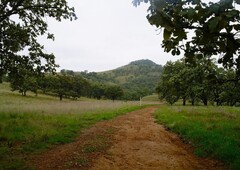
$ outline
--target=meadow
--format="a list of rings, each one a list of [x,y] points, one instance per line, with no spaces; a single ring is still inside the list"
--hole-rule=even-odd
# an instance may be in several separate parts
[[[50,148],[54,145],[68,143],[74,141],[75,138],[80,135],[81,131],[97,122],[111,119],[119,115],[144,107],[145,106],[139,106],[139,102],[106,101],[102,100],[100,101],[83,98],[79,100],[73,100],[65,99],[61,101],[57,98],[52,96],[40,95],[36,96],[30,93],[28,96],[22,96],[16,92],[11,92],[8,84],[4,83],[0,85],[0,169],[24,169],[24,158],[27,154],[40,152],[46,149]]]
[[[199,106],[191,107],[193,106],[163,106],[155,113],[155,117],[158,123],[163,124],[169,129],[174,132],[178,134],[184,140],[192,145],[195,149],[195,154],[199,156],[205,157],[209,157],[217,159],[225,163],[226,166],[232,169],[240,169],[240,108],[236,107],[231,107]]]
[[[73,100],[65,99],[61,101],[56,97],[40,94],[36,96],[30,93],[27,97],[22,97],[19,93],[10,91],[9,84],[4,83],[0,85],[0,170],[5,169],[26,169],[24,158],[30,154],[39,153],[54,146],[74,141],[81,133],[85,129],[99,121],[109,120],[125,113],[145,107],[145,104],[160,104],[156,95],[146,97],[142,99],[143,106],[139,106],[139,102],[134,102],[99,100],[95,100],[84,98],[77,100]],[[155,113],[155,117],[157,122],[164,125],[168,129],[178,134],[184,141],[189,143],[194,147],[196,156],[209,157],[218,159],[223,162],[229,167],[233,169],[239,169],[240,161],[240,108],[236,107],[194,106],[185,106],[161,104],[159,109]]]

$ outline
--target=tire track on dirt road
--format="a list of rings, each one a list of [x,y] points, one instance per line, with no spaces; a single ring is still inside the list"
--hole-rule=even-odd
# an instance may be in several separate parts
[[[131,112],[113,119],[114,120],[100,122],[89,129],[84,131],[80,138],[76,142],[56,147],[56,148],[46,152],[31,159],[30,164],[37,169],[41,170],[56,169],[80,169],[103,170],[152,170],[195,170],[197,169],[202,170],[204,169],[209,170],[224,169],[223,165],[215,160],[200,158],[193,154],[193,149],[188,145],[182,142],[178,136],[166,130],[163,126],[156,123],[152,115],[157,108],[158,107],[147,107],[147,108]],[[94,136],[101,136],[102,139],[108,139],[107,145],[101,150],[94,151],[86,157],[89,161],[84,165],[75,163],[77,159],[76,155],[81,155],[85,146],[95,140]],[[66,166],[67,162],[72,162],[72,165]],[[106,133],[110,131],[112,133]]]
[[[120,130],[115,134],[114,139],[115,139],[114,144],[108,151],[109,155],[104,155],[99,158],[94,162],[94,166],[89,169],[94,170],[102,170],[119,169],[123,170],[132,169],[154,169],[159,170],[180,169],[184,170],[197,169],[223,169],[222,165],[215,161],[201,158],[199,158],[192,153],[192,149],[181,141],[177,135],[165,130],[164,127],[156,123],[152,115],[152,114],[156,109],[156,107],[150,107],[145,109],[130,113],[116,120],[114,127]]]

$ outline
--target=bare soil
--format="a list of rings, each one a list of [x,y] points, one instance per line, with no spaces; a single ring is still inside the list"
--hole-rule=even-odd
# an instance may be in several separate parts
[[[168,131],[161,125],[155,123],[152,114],[156,109],[156,107],[149,107],[144,109],[132,112],[109,121],[100,122],[89,129],[84,131],[81,136],[73,143],[62,145],[56,147],[39,155],[34,155],[28,158],[28,166],[39,170],[66,169],[80,169],[103,170],[133,170],[137,169],[150,170],[172,170],[188,170],[205,169],[209,170],[224,169],[223,165],[217,161],[210,159],[196,157],[193,153],[193,148],[189,145],[185,143],[175,134]]]

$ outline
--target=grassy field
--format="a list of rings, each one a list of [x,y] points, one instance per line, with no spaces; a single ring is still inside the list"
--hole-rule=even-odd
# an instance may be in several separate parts
[[[152,101],[159,102],[160,102],[160,100],[158,96],[158,94],[154,94],[152,95],[146,96],[142,98],[142,101],[151,101],[154,102]]]
[[[24,157],[29,154],[36,153],[49,148],[53,145],[67,143],[73,141],[80,134],[83,129],[87,128],[97,122],[111,119],[119,115],[141,108],[139,102],[103,101],[94,100],[83,98],[76,101],[65,99],[62,101],[55,97],[42,95],[36,96],[33,94],[24,97],[16,92],[11,92],[8,83],[0,84],[0,170],[5,169],[21,169],[25,168],[24,163]],[[157,121],[180,135],[184,140],[189,141],[196,148],[195,153],[200,156],[208,156],[219,159],[234,169],[239,169],[240,161],[240,108],[234,107],[220,107],[208,106],[210,107],[198,106],[194,107],[190,106],[173,106],[161,105],[160,109],[155,114]],[[148,103],[159,103],[156,95],[143,98],[143,104]]]
[[[113,103],[112,101],[99,101],[86,99],[82,99],[77,101],[67,100],[61,101],[57,98],[43,95],[35,96],[34,94],[24,97],[17,93],[11,92],[8,84],[0,84],[0,170],[5,169],[19,169],[24,168],[24,156],[30,153],[34,153],[39,152],[52,146],[53,145],[67,143],[73,141],[80,133],[84,129],[99,121],[111,119],[117,116],[140,108],[145,106],[139,106],[139,102],[125,102],[117,101]]]
[[[211,106],[209,107],[199,106],[195,107],[187,106],[163,106],[154,114],[158,122],[159,123],[163,124],[174,132],[179,134],[183,139],[189,141],[196,148],[195,153],[200,156],[209,156],[220,160],[233,169],[240,169],[240,108],[232,107],[215,107]]]

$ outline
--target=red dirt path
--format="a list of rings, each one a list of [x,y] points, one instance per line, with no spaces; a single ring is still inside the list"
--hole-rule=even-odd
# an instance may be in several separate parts
[[[156,109],[156,107],[149,107],[144,109],[132,112],[109,121],[100,122],[89,129],[84,131],[77,141],[69,144],[59,146],[40,155],[35,155],[28,160],[28,165],[39,170],[66,169],[80,169],[103,170],[133,170],[137,169],[148,170],[193,170],[197,169],[201,170],[206,169],[213,170],[220,169],[224,169],[222,164],[214,160],[199,158],[192,153],[193,149],[188,145],[182,142],[178,136],[168,131],[162,126],[154,122],[152,114]]]

